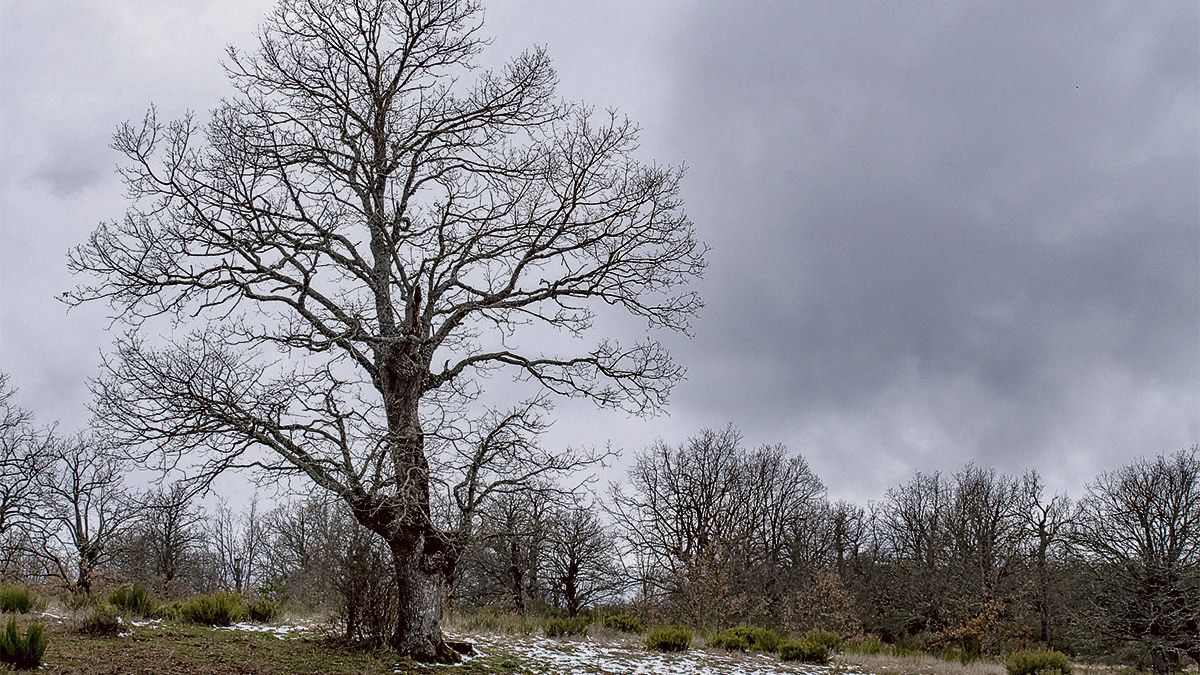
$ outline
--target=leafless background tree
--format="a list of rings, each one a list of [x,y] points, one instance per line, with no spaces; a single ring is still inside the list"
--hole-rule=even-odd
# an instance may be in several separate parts
[[[1093,625],[1116,638],[1143,643],[1151,655],[1154,672],[1163,674],[1177,668],[1184,653],[1200,664],[1200,447],[1195,446],[1175,454],[1137,461],[1114,472],[1101,474],[1089,487],[1081,502],[1071,543],[1091,575],[1090,595],[1098,621]]]
[[[21,563],[28,548],[29,525],[36,515],[40,480],[47,469],[50,459],[49,446],[53,440],[52,431],[34,427],[32,414],[16,405],[14,399],[15,392],[7,373],[0,372],[0,558],[0,574],[9,579],[19,575]]]
[[[719,617],[753,620],[775,613],[787,592],[795,586],[784,582],[807,578],[810,563],[824,553],[824,547],[809,540],[821,512],[824,487],[799,455],[789,455],[781,445],[746,449],[740,431],[729,425],[718,432],[707,428],[675,449],[661,442],[635,457],[626,485],[612,484],[609,494],[609,509],[620,530],[626,556],[634,560],[632,568],[644,571],[638,582],[646,598],[667,600],[678,607],[672,611],[695,623],[710,624]]]
[[[65,582],[72,590],[85,595],[91,592],[95,574],[117,556],[116,543],[123,537],[138,515],[132,496],[124,482],[126,469],[108,441],[100,435],[79,435],[55,438],[47,447],[48,467],[39,477],[36,527],[32,530],[30,554],[44,561],[50,573]]]

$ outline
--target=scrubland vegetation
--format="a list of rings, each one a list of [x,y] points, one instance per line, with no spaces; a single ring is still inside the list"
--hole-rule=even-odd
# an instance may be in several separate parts
[[[866,506],[827,501],[821,481],[800,457],[781,446],[746,448],[735,428],[703,431],[676,447],[658,443],[635,455],[627,479],[596,492],[528,488],[497,496],[482,511],[448,583],[446,626],[454,640],[503,635],[536,646],[600,641],[648,653],[764,654],[779,664],[827,664],[882,673],[935,665],[939,672],[1071,673],[1108,663],[1161,672],[1184,669],[1196,655],[1200,451],[1194,448],[1133,463],[1092,480],[1079,498],[1047,494],[1036,472],[1013,478],[971,465],[949,475],[919,473]],[[54,669],[97,639],[189,640],[209,629],[273,623],[302,624],[307,647],[335,660],[385,662],[397,588],[386,547],[336,501],[309,496],[233,509],[221,503],[207,507],[181,484],[139,492],[125,482],[120,458],[79,442],[43,437],[23,422],[8,429],[9,462],[33,461],[18,449],[35,447],[47,460],[7,517],[0,548],[6,585],[0,587],[0,611],[13,616],[0,640],[0,660],[21,667],[46,658]],[[89,479],[67,498],[57,477],[81,468]],[[88,504],[81,528],[59,516],[77,503]],[[517,669],[536,663],[517,651],[475,665],[504,660]]]

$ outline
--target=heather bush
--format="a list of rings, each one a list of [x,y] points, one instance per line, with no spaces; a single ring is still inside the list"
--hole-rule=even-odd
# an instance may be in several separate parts
[[[680,652],[685,651],[690,647],[692,639],[692,630],[686,626],[672,625],[653,627],[645,638],[645,645],[651,650],[667,652]]]
[[[811,629],[805,633],[804,639],[827,648],[831,653],[835,653],[841,648],[843,641],[840,635],[834,632],[821,629]]]
[[[622,613],[622,614],[605,615],[604,619],[604,626],[611,630],[624,633],[642,633],[646,629],[641,621],[631,615]]]
[[[174,601],[160,604],[145,616],[151,618],[172,621],[184,620],[180,609],[184,603],[183,601]]]
[[[881,639],[877,636],[869,636],[852,639],[844,643],[844,651],[854,653],[872,655],[885,653],[889,651],[889,647],[883,643]]]
[[[0,662],[7,664],[17,669],[37,669],[40,665],[47,645],[47,641],[42,626],[36,622],[29,625],[23,637],[19,633],[16,618],[9,618],[6,628],[0,635]]]
[[[807,639],[785,642],[779,646],[778,652],[782,660],[816,664],[823,664],[828,663],[831,657],[831,651],[827,646]]]
[[[747,651],[770,652],[776,651],[783,639],[782,635],[774,630],[758,627],[739,626],[722,631],[708,641],[708,646],[731,651]]]
[[[276,620],[280,613],[279,605],[274,601],[264,598],[258,598],[246,604],[246,615],[249,620],[256,623],[270,623]]]
[[[188,622],[202,625],[215,626],[228,626],[241,620],[245,614],[245,608],[239,594],[226,592],[217,592],[192,598],[180,604],[179,609],[180,618]]]
[[[1024,650],[1012,653],[1005,660],[1005,665],[1009,675],[1071,675],[1072,667],[1068,657],[1060,652],[1050,651]]]
[[[112,604],[106,602],[95,604],[88,608],[82,610],[82,615],[77,624],[77,630],[81,633],[95,637],[110,637],[118,634],[121,626],[121,619],[117,608]]]
[[[0,612],[7,613],[26,613],[32,610],[36,604],[36,597],[26,588],[18,586],[2,586],[0,589]]]
[[[139,616],[148,616],[152,614],[157,606],[157,602],[149,590],[141,585],[135,585],[131,587],[118,588],[109,595],[109,602],[120,610],[129,614]]]
[[[107,601],[94,592],[92,593],[66,593],[60,597],[64,606],[74,611],[78,611],[92,608]]]
[[[590,620],[580,617],[574,618],[552,618],[546,621],[543,627],[543,632],[546,637],[554,638],[585,635],[590,624]]]
[[[452,614],[449,622],[460,630],[472,631],[479,630],[504,634],[531,635],[542,630],[542,626],[534,618],[507,611],[498,611],[493,608],[483,608],[479,610]]]

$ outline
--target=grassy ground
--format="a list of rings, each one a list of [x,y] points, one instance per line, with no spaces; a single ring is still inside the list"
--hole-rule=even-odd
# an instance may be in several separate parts
[[[406,661],[398,662],[392,653],[349,650],[315,632],[295,632],[282,636],[265,631],[217,629],[169,622],[124,627],[122,636],[91,637],[78,633],[72,620],[51,615],[41,619],[50,640],[41,672],[99,675],[176,673],[277,675],[307,673],[394,673],[483,675],[501,673],[600,673],[653,672],[858,674],[1005,675],[1004,667],[994,662],[982,661],[966,665],[926,655],[841,654],[830,668],[779,663],[775,657],[695,649],[682,655],[663,655],[646,651],[638,637],[598,630],[588,639],[551,640],[542,637],[528,625],[472,626],[460,621],[450,621],[452,633],[476,644],[481,654],[455,666],[427,666]],[[1131,671],[1075,667],[1077,675],[1123,675]]]
[[[476,675],[513,672],[521,663],[505,653],[494,653],[451,668],[424,666],[409,662],[397,663],[394,655],[383,652],[367,652],[344,649],[324,638],[311,636],[280,638],[272,634],[217,629],[178,624],[133,627],[120,637],[88,637],[80,634],[65,624],[47,624],[49,643],[41,672],[50,673],[100,675],[135,674],[192,673],[211,675],[242,674],[268,675],[332,673],[359,674],[401,672]]]
[[[884,654],[861,654],[847,653],[836,658],[838,662],[877,675],[1006,675],[1006,669],[1002,664],[984,659],[967,664],[946,660],[927,654],[910,654],[906,655]],[[1073,675],[1141,675],[1140,671],[1127,667],[1081,664],[1073,664]]]

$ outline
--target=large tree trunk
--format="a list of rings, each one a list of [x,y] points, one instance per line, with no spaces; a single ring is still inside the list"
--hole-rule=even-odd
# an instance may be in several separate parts
[[[82,595],[90,595],[92,589],[91,576],[91,570],[82,560],[78,566],[77,572],[76,591]]]
[[[396,500],[390,508],[358,514],[359,520],[384,537],[392,553],[397,589],[396,623],[389,645],[400,654],[423,662],[455,662],[460,655],[446,643],[440,628],[443,585],[456,559],[442,534],[434,528],[430,516],[428,461],[424,453],[424,437],[419,418],[419,393],[414,381],[403,367],[396,370],[385,369],[382,388],[392,444],[391,456],[397,487]]]
[[[390,543],[396,572],[398,610],[397,621],[390,645],[399,653],[421,661],[436,661],[441,662],[457,660],[458,654],[446,644],[440,626],[443,572],[430,564],[420,538],[405,538]]]
[[[1039,618],[1040,636],[1042,641],[1046,646],[1050,646],[1053,640],[1050,611],[1050,594],[1049,573],[1047,555],[1048,544],[1044,537],[1039,547],[1037,564],[1038,586],[1038,596],[1036,604]]]
[[[83,595],[90,595],[92,589],[93,571],[96,565],[99,556],[91,545],[86,544],[78,548],[79,559],[77,565],[77,580],[75,586],[77,592]]]
[[[518,614],[525,614],[524,591],[524,582],[523,567],[520,558],[520,548],[515,539],[510,539],[509,546],[509,564],[508,568],[510,588],[515,609]]]
[[[578,614],[581,608],[581,604],[578,599],[577,582],[577,575],[573,572],[569,572],[565,580],[563,587],[564,603],[570,618],[575,618]]]

